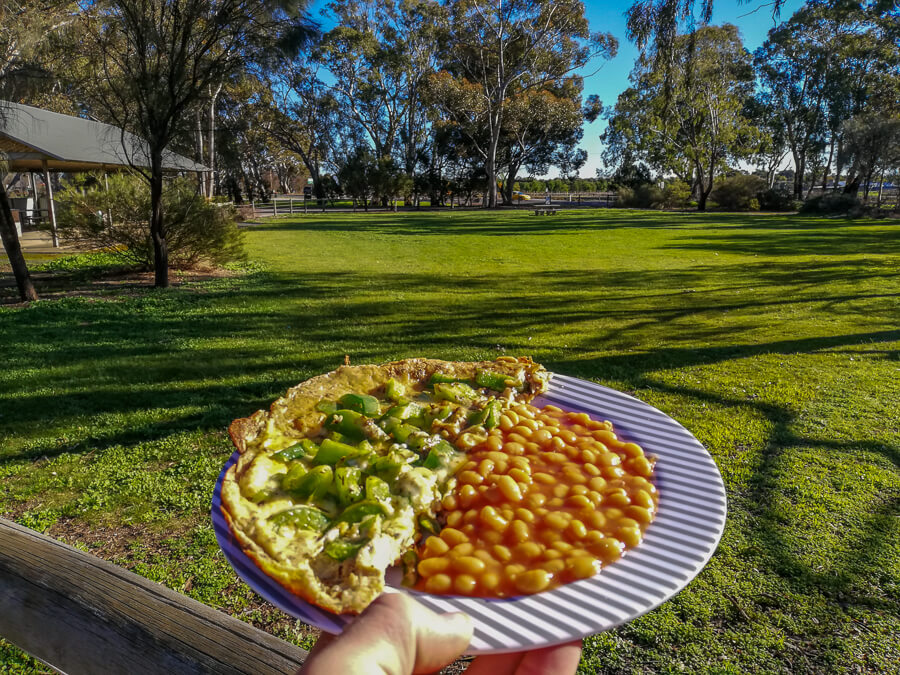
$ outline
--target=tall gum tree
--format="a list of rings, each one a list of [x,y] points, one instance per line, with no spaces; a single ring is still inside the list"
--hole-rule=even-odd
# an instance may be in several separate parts
[[[163,179],[163,157],[179,134],[190,138],[193,106],[218,87],[227,76],[260,61],[266,52],[278,45],[299,44],[309,30],[300,13],[305,4],[303,0],[109,0],[91,5],[85,12],[81,47],[86,58],[93,59],[96,69],[94,77],[83,83],[84,93],[98,114],[121,128],[131,131],[147,141],[146,156],[130,160],[151,186],[150,232],[154,248],[155,286],[168,287],[168,253],[162,209]]]
[[[497,207],[498,149],[503,133],[509,97],[559,83],[575,70],[584,66],[594,57],[609,58],[616,54],[617,42],[611,34],[590,33],[582,2],[571,0],[458,0],[449,3],[443,54],[444,70],[430,79],[431,100],[439,105],[443,113],[466,133],[483,161],[488,184],[486,206]],[[483,138],[480,129],[487,130]]]
[[[51,82],[52,40],[65,31],[72,21],[75,3],[62,0],[45,0],[41,2],[25,3],[12,0],[0,0],[0,100],[16,100],[42,93]],[[20,244],[4,179],[7,166],[0,150],[0,236],[14,275],[21,301],[30,301],[38,299]],[[0,126],[7,112],[0,107]]]
[[[720,27],[707,26],[675,39],[672,52],[673,60],[668,73],[656,68],[654,54],[640,57],[630,77],[634,86],[623,92],[609,116],[609,127],[603,138],[612,147],[621,148],[622,157],[633,157],[649,163],[665,173],[689,174],[700,211],[704,210],[716,176],[729,166],[729,162],[749,157],[757,150],[760,138],[751,122],[744,115],[745,103],[753,93],[754,77],[750,55],[743,47],[737,27],[727,24]]]

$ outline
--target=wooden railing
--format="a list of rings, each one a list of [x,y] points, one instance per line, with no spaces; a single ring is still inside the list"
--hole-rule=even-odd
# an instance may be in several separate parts
[[[296,673],[306,657],[305,651],[239,620],[103,560],[0,517],[0,636],[57,670],[68,674],[123,673]]]

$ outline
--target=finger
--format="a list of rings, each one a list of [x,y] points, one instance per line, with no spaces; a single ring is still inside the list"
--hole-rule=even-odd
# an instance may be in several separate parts
[[[346,627],[342,635],[322,648],[312,650],[301,672],[308,674],[334,675],[343,672],[404,674],[434,671],[451,662],[465,650],[469,643],[472,632],[471,621],[466,615],[454,614],[439,615],[401,594],[384,594],[370,605],[366,611]]]
[[[576,671],[580,660],[582,648],[581,640],[573,642],[529,652],[525,654],[516,671],[516,675],[542,675],[546,673],[553,673],[557,675],[573,675]]]
[[[518,667],[526,653],[518,652],[516,653],[485,655],[476,658],[465,672],[468,675],[515,675]]]

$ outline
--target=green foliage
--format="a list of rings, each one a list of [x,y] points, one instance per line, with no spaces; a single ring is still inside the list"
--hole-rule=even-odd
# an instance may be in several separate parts
[[[797,202],[793,199],[793,195],[783,186],[781,187],[777,186],[772,188],[769,188],[758,194],[759,209],[763,211],[771,211],[775,212],[782,211],[793,211],[797,210]]]
[[[730,160],[751,156],[760,141],[757,129],[744,114],[744,103],[753,92],[754,76],[751,62],[735,26],[727,24],[722,26],[707,26],[672,40],[672,63],[665,69],[659,68],[652,56],[640,57],[630,77],[633,86],[618,96],[615,107],[609,114],[609,124],[602,137],[606,146],[603,157],[606,164],[623,170],[630,165],[644,166],[654,173],[692,178],[698,185],[699,208],[703,210],[715,177],[727,168]]]
[[[663,191],[658,187],[652,184],[644,184],[633,188],[629,187],[621,187],[618,191],[618,205],[628,208],[660,208],[664,205],[665,199]]]
[[[662,198],[663,205],[667,208],[683,208],[688,205],[691,197],[691,188],[686,182],[679,179],[668,181],[663,189]]]
[[[764,180],[758,176],[745,174],[736,174],[736,175],[717,181],[710,195],[711,199],[717,203],[723,209],[735,211],[757,211],[760,207],[759,196],[766,188]]]
[[[814,215],[847,215],[861,211],[862,206],[859,200],[855,195],[840,193],[829,193],[812,198],[803,203],[799,210],[800,213]]]
[[[71,183],[59,192],[57,199],[60,204],[58,222],[60,236],[63,240],[85,248],[98,248],[129,263],[153,268],[154,252],[149,230],[150,192],[147,182],[133,175],[114,175],[109,178],[109,189],[99,185],[88,186],[83,183]],[[230,205],[210,203],[197,193],[195,182],[187,179],[176,179],[166,184],[163,196],[163,211],[170,267],[186,269],[200,265],[219,265],[243,258],[242,235],[234,222],[234,209]]]

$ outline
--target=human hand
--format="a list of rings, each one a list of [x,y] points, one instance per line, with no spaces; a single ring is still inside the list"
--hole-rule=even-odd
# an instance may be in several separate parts
[[[582,644],[580,640],[561,645],[525,652],[478,656],[466,671],[464,675],[572,675],[576,672],[581,656]]]
[[[433,672],[450,663],[465,651],[472,637],[472,623],[468,616],[460,613],[438,614],[400,593],[386,593],[377,598],[360,616],[348,625],[339,637],[323,633],[310,653],[300,673],[304,675],[339,675],[348,674],[407,675]]]
[[[403,594],[382,594],[337,637],[323,633],[314,647],[300,672],[304,675],[340,675],[344,673],[382,675],[407,675],[433,672],[450,663],[464,652],[472,637],[471,619],[462,613],[438,615]],[[575,642],[528,652],[480,656],[475,659],[466,671],[467,675],[572,675],[578,667],[582,643]]]

